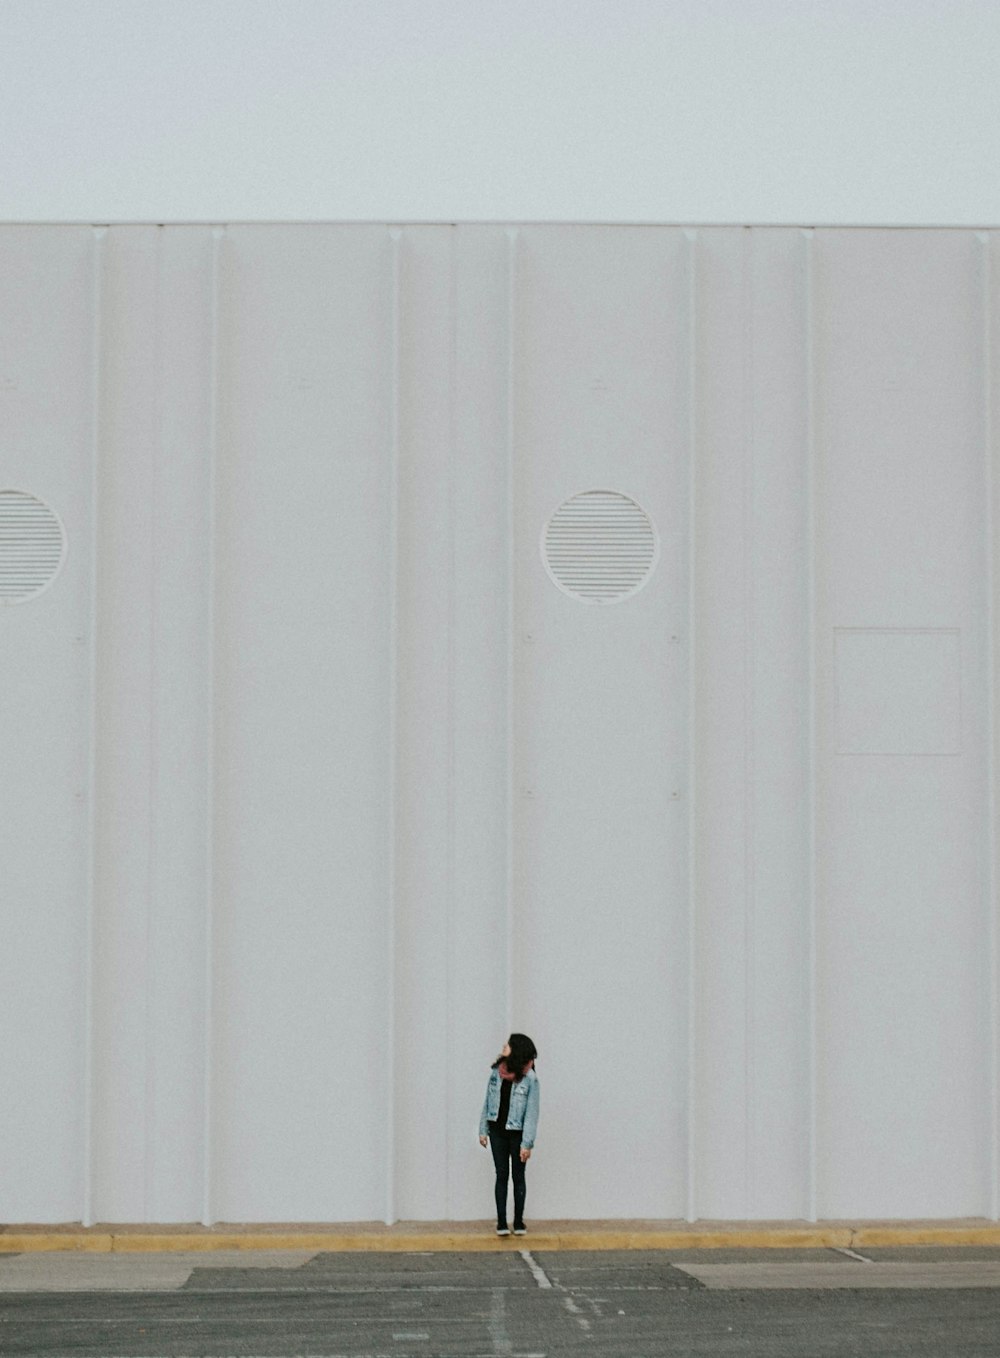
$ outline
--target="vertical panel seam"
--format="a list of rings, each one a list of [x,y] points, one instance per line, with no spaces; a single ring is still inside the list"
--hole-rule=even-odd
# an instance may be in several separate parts
[[[163,455],[164,398],[163,381],[163,226],[156,230],[155,298],[152,322],[154,329],[154,403],[155,437],[150,440],[149,519],[150,528],[148,581],[150,608],[148,647],[149,683],[149,732],[147,810],[147,882],[145,908],[144,969],[144,1096],[143,1197],[143,1219],[149,1221],[154,1167],[152,1141],[155,1118],[155,1049],[154,1036],[156,976],[153,943],[157,894],[156,872],[157,854],[156,817],[159,709],[157,692],[158,658],[157,654],[159,609],[158,562],[159,539],[157,516],[158,486],[158,465]]]
[[[755,766],[756,755],[755,724],[756,685],[755,664],[756,599],[755,592],[756,549],[754,523],[755,444],[753,387],[754,383],[754,327],[752,278],[754,239],[752,227],[743,231],[742,274],[743,337],[742,388],[743,465],[743,531],[744,795],[744,831],[743,854],[744,890],[744,1126],[743,1167],[745,1216],[751,1217],[755,1209],[753,1136],[755,1083],[755,966],[754,951],[756,916],[755,846],[756,813]]]
[[[91,487],[90,522],[91,540],[89,681],[90,722],[88,750],[87,884],[84,929],[84,980],[82,1148],[82,1225],[93,1225],[94,1073],[94,977],[95,931],[98,857],[96,840],[97,834],[98,749],[97,730],[99,717],[98,664],[99,511],[102,401],[101,391],[102,296],[105,226],[93,228],[91,270],[92,310],[91,351]]]
[[[399,497],[401,321],[401,229],[391,229],[391,315],[389,543],[389,696],[388,733],[389,780],[388,799],[388,864],[387,940],[388,989],[387,998],[387,1120],[385,1222],[390,1226],[396,1219],[396,984],[397,828],[398,653],[399,635],[398,603],[399,535]]]
[[[986,587],[987,737],[987,874],[987,928],[989,959],[989,1160],[989,1216],[996,1221],[1000,1215],[1000,1011],[1000,951],[998,947],[997,778],[997,684],[996,623],[998,596],[996,541],[997,523],[996,497],[998,484],[995,466],[992,366],[993,358],[992,329],[993,323],[991,233],[978,233],[982,290],[983,404],[984,440]]]
[[[818,789],[817,690],[817,493],[818,463],[816,426],[814,252],[814,232],[809,228],[801,233],[804,244],[805,373],[806,395],[806,582],[808,689],[807,753],[807,812],[806,839],[808,880],[806,934],[807,968],[807,1199],[807,1220],[817,1220],[818,1145],[817,1134],[818,1101],[817,890],[817,807]]]
[[[447,522],[448,565],[447,606],[447,677],[446,710],[447,743],[445,956],[446,1069],[451,1073],[453,1048],[451,1037],[454,1030],[453,984],[455,896],[455,780],[456,748],[455,720],[456,700],[456,488],[455,483],[457,450],[456,405],[457,331],[456,227],[451,226],[448,235],[449,294]],[[445,1199],[447,1219],[453,1218],[451,1161],[450,1146],[445,1145]],[[450,1073],[446,1083],[446,1129],[453,1127],[453,1083]]]
[[[518,230],[510,227],[507,231],[508,312],[507,317],[507,406],[506,410],[507,484],[506,524],[507,534],[507,643],[506,648],[507,678],[507,846],[506,955],[506,1027],[509,1032],[514,1022],[515,853],[515,786],[516,764],[515,755],[516,715],[515,692],[516,557],[515,540],[515,423],[517,250]]]
[[[216,772],[215,726],[217,578],[217,550],[220,330],[220,259],[224,228],[215,226],[212,231],[210,318],[210,344],[207,525],[206,714],[205,746],[206,750],[205,857],[205,927],[203,969],[204,1017],[202,1139],[202,1223],[207,1226],[213,1224],[213,1169],[215,1132],[214,1117],[215,1074],[214,1065],[215,999],[214,991],[215,905]]]
[[[696,625],[697,471],[697,301],[698,232],[685,231],[688,247],[688,634],[688,926],[687,951],[687,1085],[686,1216],[688,1221],[697,1220],[697,917],[697,705]]]

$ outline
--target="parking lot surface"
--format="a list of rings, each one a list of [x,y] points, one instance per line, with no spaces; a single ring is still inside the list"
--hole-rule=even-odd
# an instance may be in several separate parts
[[[659,1358],[663,1355],[757,1355],[761,1358],[842,1358],[997,1358],[1000,1353],[1000,1248],[905,1247],[857,1252],[842,1250],[548,1251],[514,1247],[498,1253],[315,1253],[300,1251],[93,1255],[48,1253],[0,1255],[0,1353],[38,1358],[391,1358]]]

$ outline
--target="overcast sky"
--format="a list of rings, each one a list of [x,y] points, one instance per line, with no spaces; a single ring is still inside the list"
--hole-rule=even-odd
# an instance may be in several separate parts
[[[1000,0],[0,0],[0,220],[544,220],[1000,225]]]

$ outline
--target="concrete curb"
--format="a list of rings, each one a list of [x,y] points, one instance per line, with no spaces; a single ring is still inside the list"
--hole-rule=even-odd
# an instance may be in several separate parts
[[[666,1250],[851,1248],[856,1249],[901,1246],[1000,1246],[1000,1224],[946,1226],[928,1223],[894,1224],[791,1226],[697,1226],[673,1229],[617,1229],[612,1225],[598,1229],[547,1229],[541,1224],[524,1237],[498,1238],[482,1226],[430,1231],[387,1229],[363,1232],[327,1230],[163,1230],[0,1229],[0,1254],[54,1251],[106,1253],[289,1250],[321,1252],[478,1252],[530,1248],[534,1250]]]

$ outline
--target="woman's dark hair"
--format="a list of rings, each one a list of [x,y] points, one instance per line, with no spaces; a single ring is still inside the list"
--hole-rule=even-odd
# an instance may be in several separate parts
[[[514,1076],[515,1080],[519,1080],[523,1077],[527,1065],[537,1057],[537,1050],[534,1043],[527,1035],[520,1033],[511,1033],[508,1040],[510,1048],[510,1055],[506,1057],[498,1057],[493,1066],[498,1066],[502,1060],[507,1068]]]

